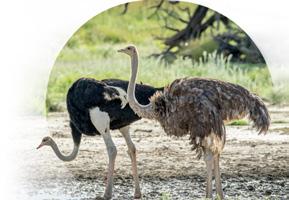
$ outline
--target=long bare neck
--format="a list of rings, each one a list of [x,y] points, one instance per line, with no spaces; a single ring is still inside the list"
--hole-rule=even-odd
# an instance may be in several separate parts
[[[131,57],[131,75],[129,83],[127,92],[129,104],[132,109],[133,109],[135,113],[141,117],[146,118],[153,118],[153,115],[151,103],[150,103],[147,105],[141,105],[137,100],[135,96],[135,90],[136,80],[138,68],[138,55],[137,50]]]
[[[68,155],[63,155],[60,151],[56,143],[52,140],[52,142],[51,146],[53,150],[59,159],[63,161],[71,161],[75,159],[78,153],[79,146],[75,144],[74,145],[73,151]]]

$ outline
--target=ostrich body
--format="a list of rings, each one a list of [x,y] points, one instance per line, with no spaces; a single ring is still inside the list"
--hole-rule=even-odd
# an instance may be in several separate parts
[[[221,183],[219,164],[219,158],[225,144],[225,140],[226,136],[224,122],[225,121],[243,118],[248,115],[250,120],[253,121],[254,125],[260,133],[267,131],[270,123],[270,118],[266,107],[259,97],[251,93],[244,88],[238,85],[218,80],[199,78],[184,78],[175,80],[162,91],[156,92],[150,99],[150,103],[145,105],[139,103],[135,96],[135,83],[138,65],[138,54],[137,49],[132,45],[118,51],[128,54],[131,58],[131,76],[127,93],[130,106],[140,117],[158,120],[165,131],[169,135],[180,136],[189,135],[192,148],[198,152],[199,159],[203,153],[207,169],[207,177],[206,198],[212,198],[212,177],[214,172],[217,195],[222,199],[224,198]]]
[[[136,149],[131,139],[129,132],[129,125],[141,118],[130,108],[126,98],[126,91],[129,83],[126,81],[115,79],[108,79],[100,81],[88,78],[81,78],[73,83],[67,94],[67,109],[69,114],[71,131],[74,144],[74,147],[72,151],[69,155],[63,155],[60,151],[57,145],[51,137],[44,137],[38,148],[46,145],[51,146],[57,157],[63,161],[71,161],[76,158],[81,140],[82,133],[89,136],[102,135],[107,148],[109,160],[108,168],[107,183],[104,195],[104,199],[109,199],[112,197],[113,175],[115,161],[117,150],[111,137],[110,130],[119,129],[125,139],[128,149],[128,153],[132,162],[132,170],[135,186],[134,198],[140,198],[141,194],[137,169],[136,158]],[[161,90],[164,88],[154,88],[150,86],[141,84],[136,84],[136,97],[138,101],[145,104],[149,103],[149,99],[157,90]]]

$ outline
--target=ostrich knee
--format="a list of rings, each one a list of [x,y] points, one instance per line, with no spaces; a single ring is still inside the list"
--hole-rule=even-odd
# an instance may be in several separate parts
[[[129,145],[128,146],[128,151],[127,152],[131,159],[133,159],[134,156],[135,158],[136,154],[136,148],[134,144],[133,143]]]
[[[111,146],[107,148],[108,155],[110,160],[115,160],[117,154],[117,150],[115,146]]]

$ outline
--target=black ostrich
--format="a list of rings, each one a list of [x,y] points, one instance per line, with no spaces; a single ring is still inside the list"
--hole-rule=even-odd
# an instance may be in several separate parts
[[[51,146],[58,158],[64,161],[70,161],[76,158],[81,140],[82,133],[89,136],[102,135],[106,145],[109,158],[107,181],[104,197],[106,199],[112,198],[113,174],[115,161],[117,150],[111,137],[110,130],[119,129],[126,141],[128,148],[128,152],[131,158],[132,166],[132,172],[135,184],[135,190],[134,197],[140,199],[141,195],[137,170],[135,147],[131,139],[129,132],[129,125],[134,122],[140,119],[130,107],[126,98],[126,93],[128,85],[128,81],[126,81],[115,79],[108,79],[99,81],[91,78],[81,78],[73,83],[67,94],[67,109],[69,113],[71,132],[74,143],[73,151],[67,156],[61,153],[57,145],[51,137],[44,137],[38,148],[45,146]],[[136,84],[136,99],[143,104],[149,104],[149,99],[156,91],[164,89],[162,88],[154,88],[150,86],[141,84]]]

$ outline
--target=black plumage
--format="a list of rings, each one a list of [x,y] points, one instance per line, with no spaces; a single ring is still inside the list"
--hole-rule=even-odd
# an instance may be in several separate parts
[[[105,93],[112,97],[120,95],[118,91],[115,87],[120,88],[126,92],[128,85],[128,81],[125,81],[117,79],[107,79],[99,81],[91,78],[81,78],[74,82],[68,91],[66,100],[68,113],[70,118],[70,124],[72,132],[74,143],[79,144],[81,139],[81,134],[89,135],[92,136],[100,134],[96,129],[92,123],[90,117],[89,110],[95,107],[99,107],[101,111],[108,113],[110,120],[110,130],[118,129],[126,126],[140,119],[140,117],[132,110],[128,104],[123,108],[121,108],[121,100],[117,98],[109,100],[103,97]],[[136,97],[139,102],[143,104],[149,104],[149,99],[156,91],[164,89],[162,88],[155,88],[147,85],[141,84],[136,84]]]

